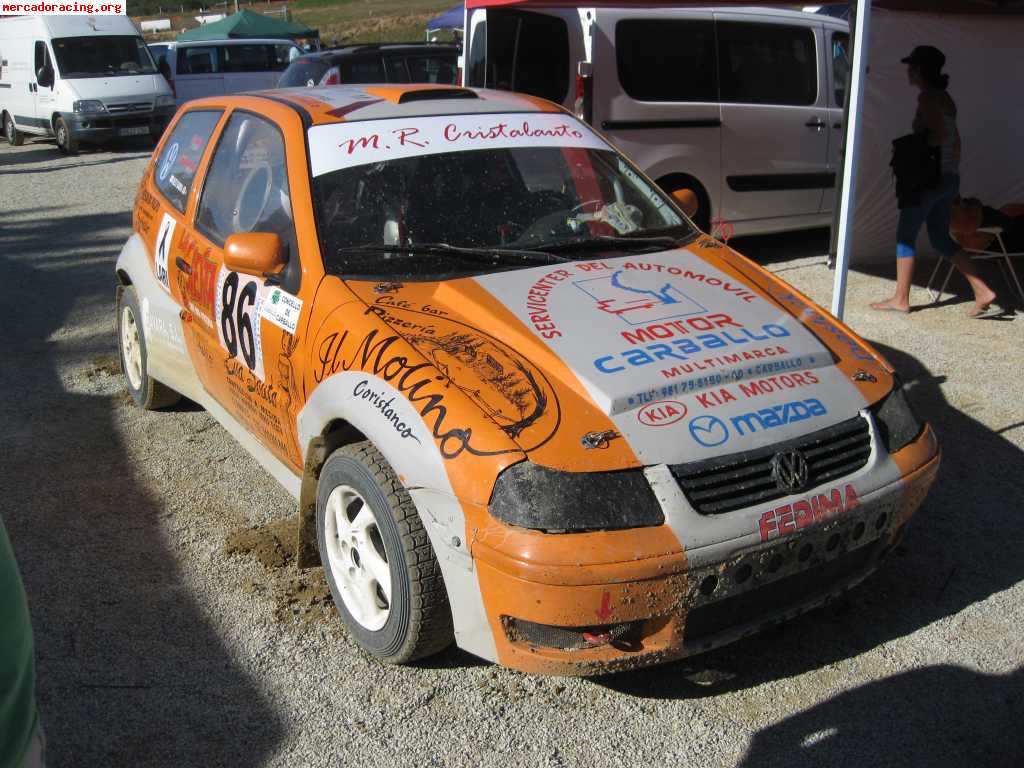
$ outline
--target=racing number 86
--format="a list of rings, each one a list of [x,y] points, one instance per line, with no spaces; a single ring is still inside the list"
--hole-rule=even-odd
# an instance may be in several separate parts
[[[224,343],[231,357],[237,356],[240,347],[243,361],[250,370],[254,370],[256,366],[256,348],[251,314],[247,310],[255,304],[257,289],[257,282],[248,282],[239,292],[239,274],[232,271],[226,278],[222,287],[221,302],[222,307],[220,320]]]

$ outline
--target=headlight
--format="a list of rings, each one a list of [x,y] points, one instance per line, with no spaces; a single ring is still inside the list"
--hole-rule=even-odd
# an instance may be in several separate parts
[[[92,113],[105,112],[106,108],[102,102],[98,100],[81,100],[73,102],[73,111],[77,113]]]
[[[664,524],[664,514],[642,469],[581,473],[557,471],[525,461],[504,470],[496,480],[489,508],[495,518],[508,524],[551,532],[573,532],[653,526]]]
[[[914,412],[906,398],[902,385],[897,378],[895,389],[871,409],[873,413],[883,441],[890,454],[899,450],[920,435],[923,425]]]
[[[174,96],[169,94],[167,95],[160,95],[156,97],[155,107],[173,106],[176,105],[176,100]]]

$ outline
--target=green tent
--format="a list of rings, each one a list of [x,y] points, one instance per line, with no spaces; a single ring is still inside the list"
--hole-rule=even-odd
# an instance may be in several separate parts
[[[318,31],[301,24],[276,19],[248,10],[242,10],[219,21],[205,24],[182,33],[177,37],[177,41],[189,41],[258,38],[284,39],[307,38],[318,38]]]

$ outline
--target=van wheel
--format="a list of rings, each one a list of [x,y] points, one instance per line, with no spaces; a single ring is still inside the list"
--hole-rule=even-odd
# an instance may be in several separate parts
[[[137,296],[133,287],[127,286],[121,294],[117,303],[117,327],[121,367],[129,393],[136,404],[143,409],[152,410],[176,404],[181,398],[180,394],[152,378],[147,371],[147,350],[140,308]]]
[[[383,456],[370,442],[362,442],[336,449],[324,464],[318,483],[316,513],[318,547],[334,602],[353,639],[365,650],[384,662],[399,664],[432,655],[446,648],[454,639],[451,611],[440,567],[411,497]]]
[[[10,114],[4,113],[4,130],[6,139],[11,146],[21,146],[24,141],[24,136],[16,127]]]
[[[67,154],[75,154],[78,149],[78,142],[73,136],[66,122],[63,117],[58,117],[55,123],[55,131],[56,141],[58,149]]]

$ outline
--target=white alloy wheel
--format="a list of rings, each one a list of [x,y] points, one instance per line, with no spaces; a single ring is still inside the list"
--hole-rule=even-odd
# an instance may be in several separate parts
[[[130,306],[125,305],[122,309],[121,338],[123,356],[126,374],[133,389],[138,390],[142,385],[142,353],[138,327],[134,314]]]
[[[339,485],[332,490],[326,504],[325,527],[325,541],[330,569],[346,608],[354,620],[367,630],[375,631],[384,627],[390,613],[392,595],[391,574],[386,552],[373,510],[360,493],[349,485]]]

